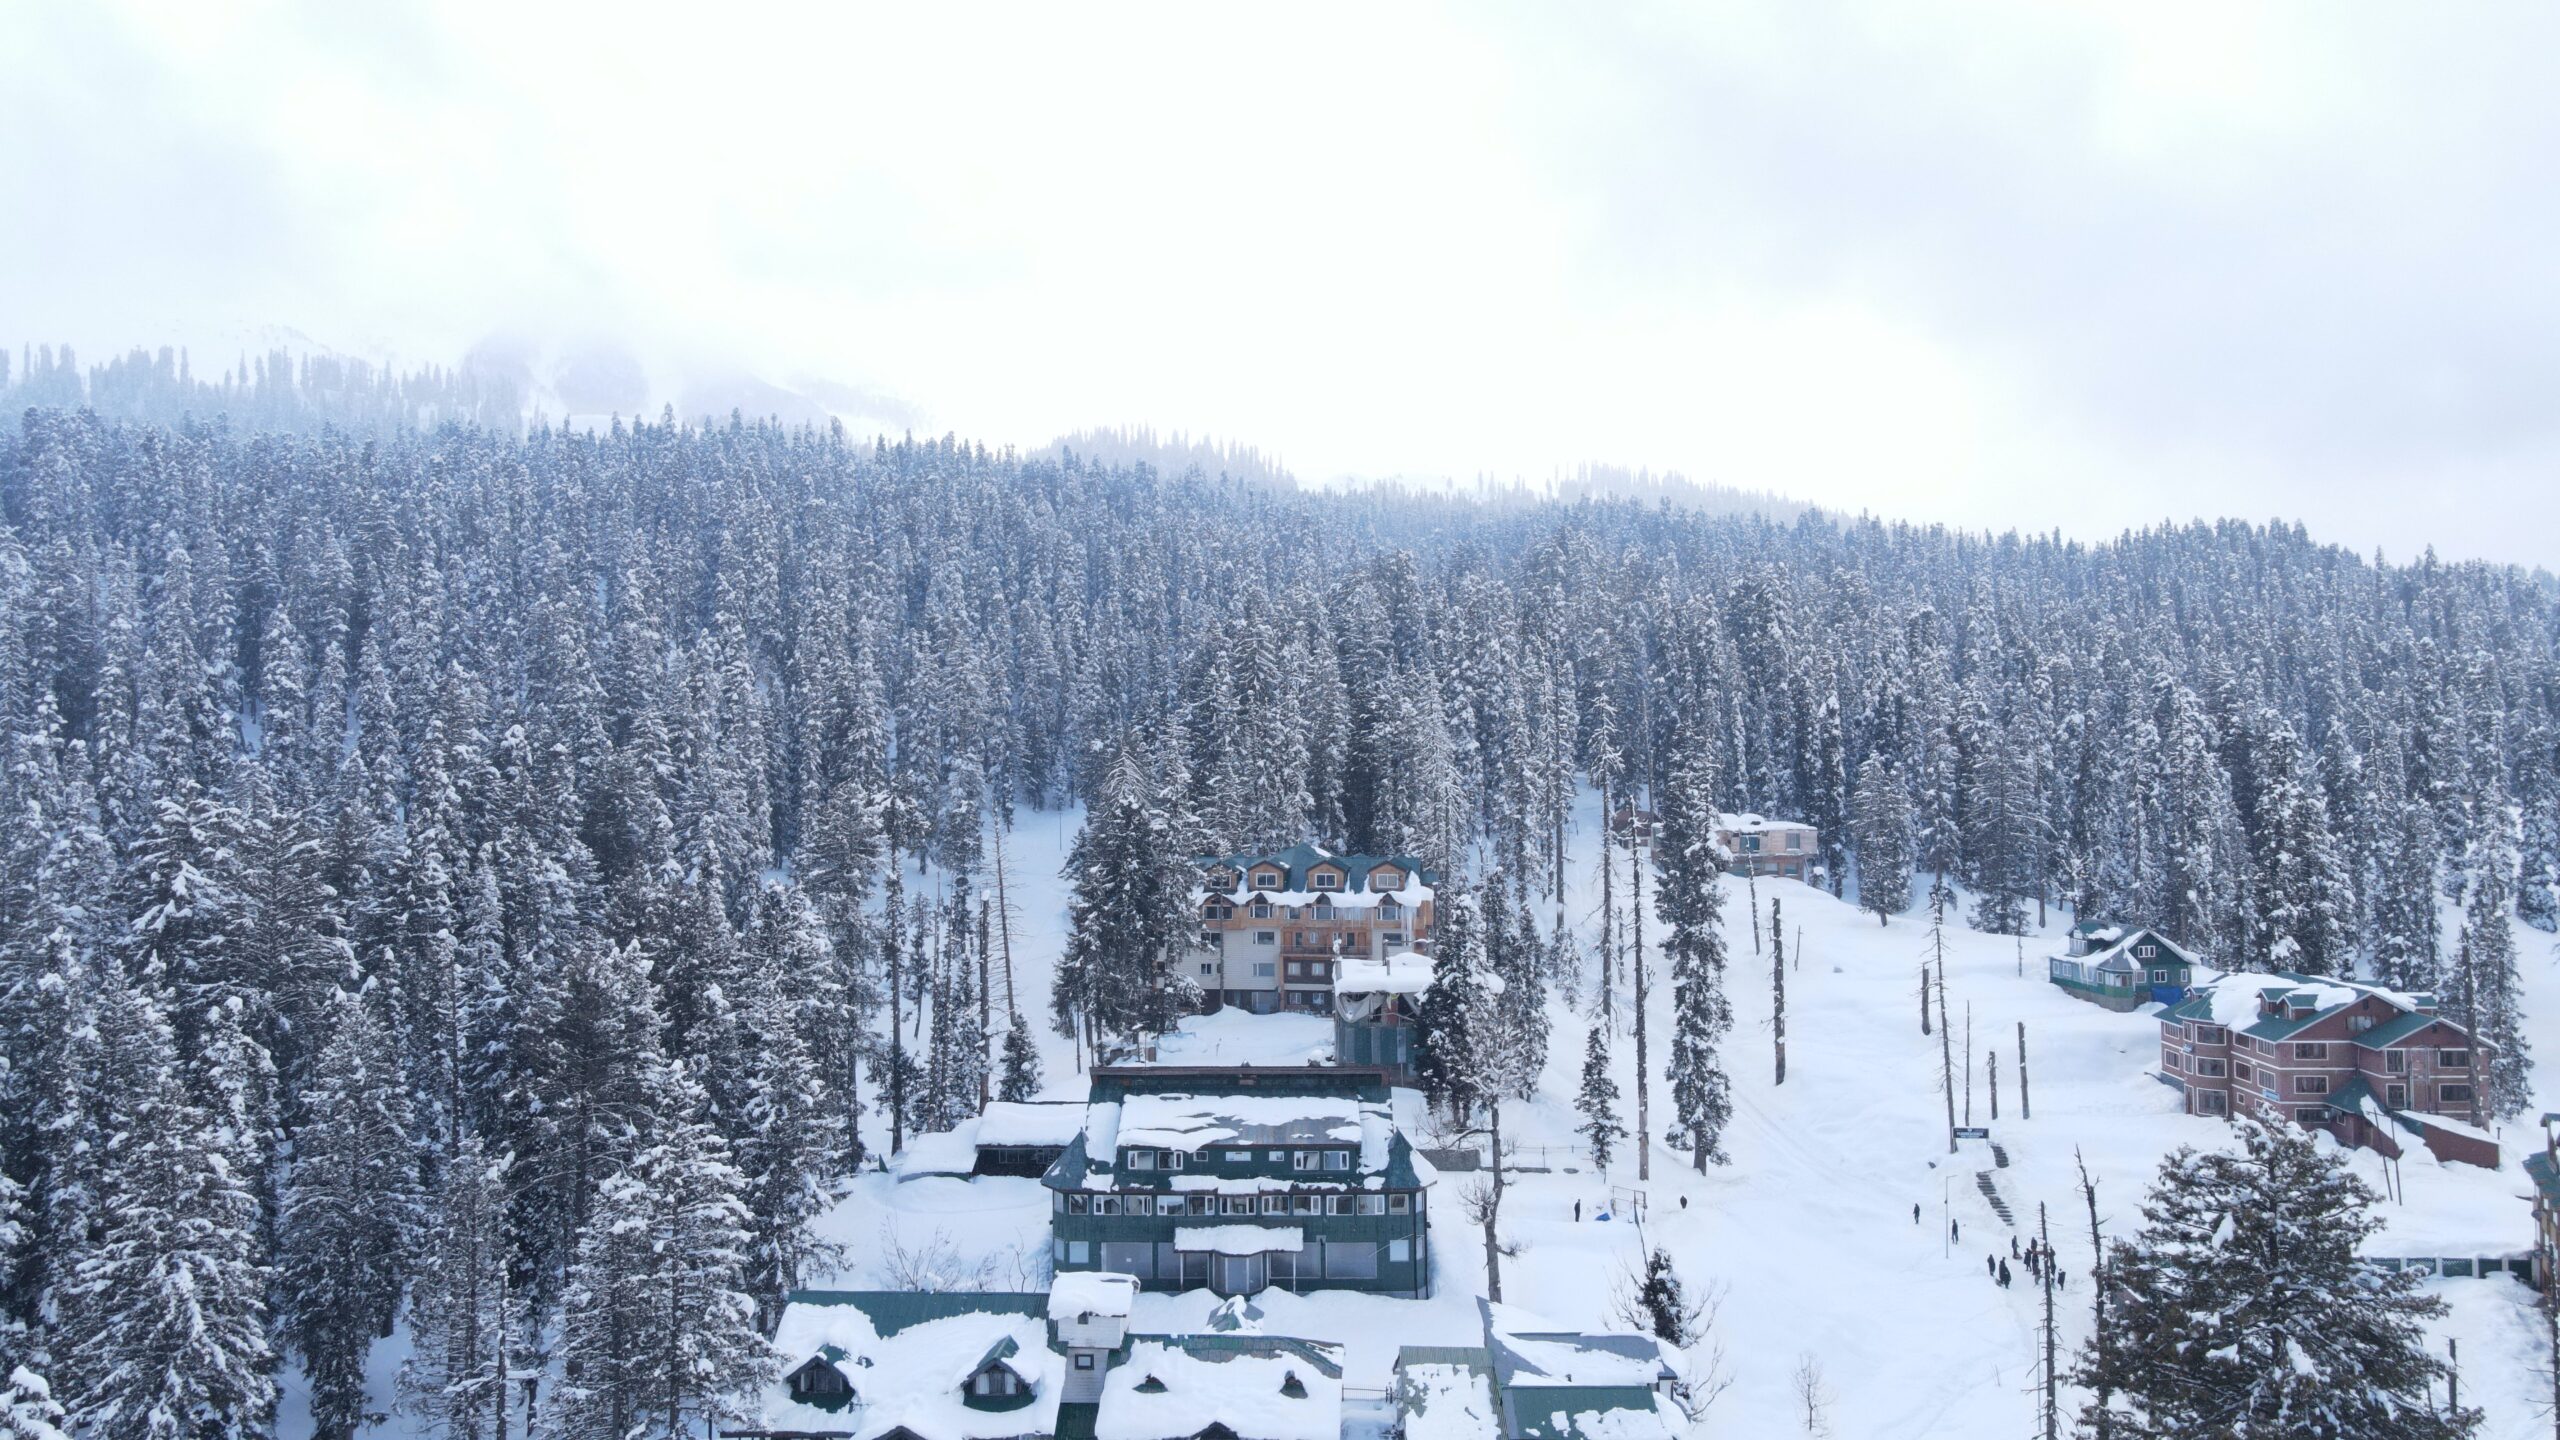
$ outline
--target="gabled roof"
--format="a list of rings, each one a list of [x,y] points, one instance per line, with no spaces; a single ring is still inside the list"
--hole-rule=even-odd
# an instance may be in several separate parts
[[[2352,1037],[2352,1043],[2365,1048],[2383,1049],[2408,1039],[2440,1021],[2442,1016],[2413,1011],[2396,1016]]]
[[[2055,957],[2074,960],[2091,969],[2140,972],[2161,963],[2159,956],[2146,960],[2134,955],[2135,946],[2147,941],[2168,950],[2168,958],[2191,968],[2200,963],[2193,954],[2156,930],[2136,927],[2124,929],[2104,948],[2079,956]],[[2119,927],[2108,926],[2085,932],[2086,938],[2096,940],[2104,938],[2105,932]],[[2085,933],[2080,927],[2075,927],[2074,935]]]
[[[1241,881],[1249,881],[1249,871],[1260,866],[1277,866],[1285,872],[1281,890],[1293,892],[1308,890],[1308,873],[1318,866],[1328,864],[1345,872],[1345,893],[1366,893],[1368,872],[1380,865],[1392,864],[1405,874],[1409,882],[1436,887],[1440,878],[1412,854],[1380,854],[1354,855],[1338,854],[1314,843],[1303,843],[1275,852],[1246,852],[1196,857],[1202,870],[1221,865],[1237,869]]]
[[[2556,1166],[2550,1156],[2545,1151],[2535,1151],[2525,1156],[2523,1166],[2545,1202],[2560,1208],[2560,1166]]]
[[[1300,1339],[1246,1335],[1132,1336],[1126,1354],[1107,1374],[1094,1429],[1098,1440],[1178,1440],[1222,1430],[1243,1440],[1338,1440],[1342,1423],[1341,1368],[1337,1346]]]

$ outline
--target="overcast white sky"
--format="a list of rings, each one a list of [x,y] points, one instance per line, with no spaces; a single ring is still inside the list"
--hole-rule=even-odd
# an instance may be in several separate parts
[[[1032,445],[1081,426],[1144,422],[1257,443],[1312,480],[1341,473],[1546,475],[1588,460],[1668,469],[1853,510],[2096,536],[2169,515],[2300,516],[2324,539],[2560,565],[2560,7],[2364,5],[1378,6],[1031,8],[331,4],[6,6],[0,23],[0,340],[197,344],[198,354],[276,325],[344,350],[446,362],[495,331],[557,346],[602,336],[631,346],[659,378],[735,366],[787,384],[810,376],[896,395],[924,429]]]

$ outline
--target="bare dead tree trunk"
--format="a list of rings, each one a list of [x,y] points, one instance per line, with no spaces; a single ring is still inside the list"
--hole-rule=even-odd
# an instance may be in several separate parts
[[[1997,1071],[1997,1050],[1986,1051],[1986,1070],[1988,1085],[1989,1107],[1989,1118],[1994,1121],[1999,1119]]]
[[[1786,1015],[1785,992],[1786,959],[1783,932],[1780,923],[1780,902],[1773,899],[1771,923],[1772,928],[1773,1028],[1775,1055],[1775,1084],[1783,1085],[1786,1078]]]
[[[1638,1129],[1636,1150],[1639,1180],[1649,1181],[1651,1136],[1649,1117],[1649,1075],[1647,1011],[1648,971],[1643,948],[1642,873],[1641,850],[1631,834],[1630,847],[1631,896],[1631,960],[1634,984],[1634,1035],[1636,1051],[1636,1086]]]
[[[2111,1405],[2112,1392],[2106,1349],[2112,1342],[2108,1332],[2106,1301],[2108,1271],[2096,1203],[2095,1184],[2075,1146],[2075,1159],[2087,1207],[2093,1255],[2090,1274],[2093,1301],[2094,1329],[2092,1343],[2098,1352],[2095,1398],[2089,1412],[2094,1418],[2094,1440],[2113,1440]]]
[[[1945,1093],[1948,1131],[1947,1142],[1950,1156],[1956,1153],[1956,1099],[1952,1060],[1951,1031],[1948,1022],[1942,957],[1937,980],[1939,1037],[1942,1043],[1942,1088]]]
[[[996,891],[996,910],[1002,954],[1003,975],[1006,986],[1008,1021],[1019,1019],[1018,999],[1016,994],[1010,944],[1010,907],[1007,892],[1007,860],[1005,843],[1006,827],[999,823],[994,829],[994,852]]]
[[[2054,1293],[2054,1271],[2047,1206],[2041,1200],[2038,1206],[2039,1236],[2046,1258],[2039,1268],[2043,1305],[2043,1358],[2044,1380],[2043,1411],[2043,1440],[2059,1440],[2057,1350]]]
[[[2026,1030],[2023,1020],[2017,1023],[2017,1038],[2016,1059],[2021,1119],[2031,1118],[2031,1104],[2029,1086],[2026,1041]]]

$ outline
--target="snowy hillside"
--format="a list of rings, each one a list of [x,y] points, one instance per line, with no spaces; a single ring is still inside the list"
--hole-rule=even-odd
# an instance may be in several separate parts
[[[1948,998],[1960,1046],[1969,1011],[1975,1052],[1999,1051],[1999,1119],[1980,1063],[1972,1076],[1971,1122],[1992,1132],[1948,1155],[1939,1040],[1918,1029],[1918,971],[1931,939],[1923,911],[1889,924],[1802,883],[1760,881],[1758,905],[1780,904],[1787,931],[1788,1080],[1772,1084],[1768,957],[1753,955],[1748,884],[1725,880],[1736,1026],[1726,1054],[1737,1092],[1730,1165],[1697,1175],[1683,1154],[1656,1143],[1648,1181],[1628,1153],[1597,1174],[1577,1136],[1573,1106],[1591,989],[1558,1008],[1538,1101],[1505,1116],[1519,1171],[1505,1209],[1506,1299],[1566,1325],[1617,1326],[1616,1298],[1647,1242],[1669,1246],[1687,1278],[1721,1293],[1718,1342],[1734,1384],[1705,1417],[1702,1435],[1790,1434],[1799,1359],[1813,1356],[1835,1397],[1833,1434],[1895,1440],[2028,1433],[2037,1412],[2033,1381],[2039,1298],[2023,1274],[2005,1291],[1986,1278],[1984,1258],[2032,1235],[2043,1205],[2066,1284],[2058,1298],[2066,1347],[2087,1335],[2088,1218],[2074,1166],[2086,1161],[2110,1232],[2128,1230],[2164,1153],[2227,1141],[2221,1123],[2181,1114],[2176,1093],[2158,1081],[2158,1024],[2071,999],[2041,978],[2071,919],[2059,912],[2025,941],[1947,927]],[[1007,1289],[1038,1273],[1047,1231],[1045,1196],[1034,1180],[896,1180],[866,1174],[822,1225],[852,1253],[838,1286],[912,1284],[921,1266],[960,1284]],[[1419,1303],[1340,1293],[1261,1295],[1268,1331],[1345,1343],[1348,1386],[1384,1386],[1397,1345],[1474,1343],[1482,1250],[1452,1203],[1435,1208],[1438,1294]],[[2531,1244],[2527,1183],[2515,1163],[2539,1132],[2509,1126],[2504,1170],[2435,1165],[2413,1151],[2373,1254],[2513,1254]],[[2488,1436],[2543,1434],[2536,1398],[2543,1352],[2527,1289],[2504,1278],[2432,1282],[2453,1308],[2442,1335],[2461,1340],[2465,1398],[2488,1408]],[[1294,1064],[1330,1052],[1330,1021],[1229,1012],[1194,1020],[1162,1050],[1163,1061]],[[1023,844],[1017,953],[1026,1005],[1042,998],[1064,928],[1056,856]],[[1586,931],[1597,922],[1593,798],[1585,793],[1573,835],[1568,910]],[[2560,1016],[2560,980],[2539,937],[2523,931],[2531,1015]],[[1146,1327],[1196,1328],[1216,1299],[1199,1292],[1141,1298]],[[1043,1029],[1048,1097],[1081,1096],[1066,1042]],[[1073,818],[1028,816],[1017,838],[1056,846],[1073,835]],[[2032,1119],[2020,1116],[2014,1037],[2025,1023]],[[1656,970],[1654,1064],[1663,1064],[1670,998]],[[1627,1118],[1633,1115],[1632,1046],[1615,1045]],[[2348,1152],[2354,1169],[2382,1190],[2382,1162],[2370,1152]],[[2017,1223],[1995,1215],[1976,1178],[1985,1173]],[[2543,1053],[2560,1053],[2560,1025],[2537,1025]],[[1668,1092],[1656,1073],[1653,1120],[1664,1129]]]

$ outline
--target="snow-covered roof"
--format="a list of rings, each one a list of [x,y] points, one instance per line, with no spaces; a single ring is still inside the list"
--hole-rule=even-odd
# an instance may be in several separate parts
[[[1433,981],[1433,962],[1428,956],[1406,950],[1378,959],[1351,957],[1339,960],[1333,988],[1337,994],[1365,994],[1376,993],[1418,996],[1428,991]]]
[[[1227,1255],[1251,1255],[1274,1251],[1295,1253],[1304,1249],[1304,1232],[1300,1227],[1245,1224],[1176,1226],[1174,1242],[1177,1251],[1217,1253]]]
[[[980,1120],[970,1119],[949,1131],[913,1137],[891,1162],[891,1170],[901,1181],[932,1176],[968,1176],[975,1170]]]
[[[1086,1121],[1085,1107],[1073,1102],[1014,1102],[998,1101],[990,1103],[977,1122],[976,1145],[983,1147],[1063,1147],[1074,1139]]]
[[[1125,1318],[1129,1315],[1139,1289],[1139,1282],[1132,1275],[1099,1271],[1058,1273],[1051,1283],[1046,1314],[1052,1321],[1067,1320],[1084,1314]]]
[[[1342,1426],[1340,1366],[1333,1358],[1334,1347],[1306,1341],[1237,1336],[1133,1339],[1128,1356],[1107,1374],[1095,1424],[1095,1440],[1179,1440],[1220,1424],[1243,1440],[1339,1440]]]
[[[1400,1431],[1405,1440],[1487,1440],[1500,1434],[1499,1418],[1491,1393],[1488,1358],[1483,1351],[1409,1348],[1400,1354],[1395,1368],[1398,1381],[1395,1397]]]
[[[1558,1329],[1523,1310],[1486,1301],[1488,1342],[1506,1389],[1542,1386],[1617,1386],[1648,1387],[1665,1378],[1677,1378],[1681,1372],[1677,1355],[1650,1334],[1633,1331],[1581,1332]]]
[[[1719,831],[1732,834],[1763,833],[1792,830],[1812,830],[1812,826],[1803,821],[1766,817],[1756,813],[1744,812],[1724,812],[1717,816],[1716,824]]]
[[[940,1440],[1000,1440],[1029,1433],[1053,1433],[1064,1371],[1064,1358],[1049,1348],[1046,1321],[1037,1313],[1038,1295],[927,1296],[860,1292],[814,1292],[819,1298],[796,1299],[786,1307],[774,1338],[784,1377],[814,1358],[827,1358],[853,1387],[855,1402],[836,1412],[796,1403],[780,1378],[766,1389],[763,1417],[770,1427],[871,1439],[899,1427]],[[977,1410],[963,1403],[963,1384],[990,1358],[998,1358],[1031,1386],[1030,1406],[1000,1411]]]
[[[1362,1139],[1362,1115],[1369,1107],[1357,1097],[1344,1095],[1271,1095],[1148,1093],[1131,1095],[1119,1103],[1115,1147],[1152,1147],[1192,1152],[1223,1144],[1277,1145],[1343,1143]],[[1096,1153],[1096,1142],[1088,1130],[1088,1153]]]

